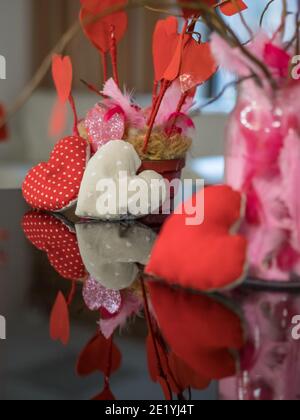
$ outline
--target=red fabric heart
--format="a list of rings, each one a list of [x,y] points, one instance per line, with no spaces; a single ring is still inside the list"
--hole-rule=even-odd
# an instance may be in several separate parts
[[[69,280],[79,280],[86,277],[86,271],[80,255],[76,235],[75,233],[70,231],[70,229],[54,216],[47,214],[31,211],[24,216],[22,223],[22,227],[26,237],[36,248],[47,253],[48,258],[51,265],[60,276]]]
[[[63,57],[59,55],[54,55],[52,59],[52,74],[55,85],[59,98],[62,103],[66,103],[70,96],[72,87],[73,73],[72,63],[70,57],[67,56]]]
[[[70,326],[68,306],[64,296],[61,292],[59,292],[52,310],[50,318],[50,336],[52,340],[56,341],[60,341],[63,345],[67,345],[69,341],[70,335]]]
[[[163,279],[167,282],[202,291],[213,291],[231,286],[242,280],[245,270],[247,250],[247,242],[245,238],[239,235],[234,235],[229,232],[241,218],[242,204],[242,198],[240,193],[234,191],[228,186],[207,187],[204,192],[204,224],[193,226],[187,225],[187,214],[174,214],[168,219],[161,232],[153,249],[150,261],[146,269],[147,274]],[[189,209],[194,208],[191,203],[195,204],[193,197],[188,205],[183,207]]]
[[[81,353],[77,362],[76,371],[79,376],[87,376],[93,373],[97,372],[101,372],[108,377],[119,369],[121,364],[121,354],[117,346],[113,343],[112,338],[106,339],[99,331],[91,340],[86,346]]]
[[[35,209],[50,211],[60,211],[68,208],[75,204],[77,200],[81,183],[86,166],[90,156],[90,147],[86,141],[80,137],[74,136],[67,137],[57,143],[47,163],[41,163],[32,169],[30,171],[26,177],[22,187],[24,197],[27,203]]]
[[[121,41],[126,32],[128,24],[128,19],[127,14],[123,11],[114,13],[97,20],[96,22],[86,24],[85,21],[91,19],[96,16],[115,5],[125,5],[128,0],[103,0],[96,2],[98,3],[89,0],[88,2],[82,2],[83,6],[80,13],[80,18],[84,32],[87,37],[96,48],[103,53],[107,53],[111,48],[111,30],[114,26],[114,34],[117,43]]]
[[[231,350],[240,350],[244,344],[244,333],[241,319],[223,304],[209,296],[193,294],[182,289],[174,289],[166,285],[154,282],[149,282],[148,286],[151,301],[161,332],[172,352],[182,360],[204,380],[219,379],[234,375],[236,371],[236,361]],[[176,308],[176,316],[173,309]]]

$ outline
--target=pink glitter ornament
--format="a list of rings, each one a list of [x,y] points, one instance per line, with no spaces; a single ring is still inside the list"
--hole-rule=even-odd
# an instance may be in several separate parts
[[[85,283],[83,290],[83,297],[86,305],[91,311],[95,311],[99,310],[103,308],[110,314],[117,314],[120,309],[122,303],[122,299],[120,291],[110,290],[105,288],[98,282],[91,277],[89,277]]]
[[[110,114],[110,110],[104,107],[97,103],[88,113],[84,124],[87,130],[90,141],[92,146],[93,152],[97,152],[99,148],[108,142],[112,140],[120,140],[123,138],[125,130],[125,116],[120,112],[114,112]]]

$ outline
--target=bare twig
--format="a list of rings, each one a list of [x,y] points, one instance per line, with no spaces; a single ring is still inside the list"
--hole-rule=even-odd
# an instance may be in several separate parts
[[[263,11],[263,12],[260,19],[260,27],[264,26],[263,25],[264,19],[270,7],[276,0],[270,0],[267,4]]]

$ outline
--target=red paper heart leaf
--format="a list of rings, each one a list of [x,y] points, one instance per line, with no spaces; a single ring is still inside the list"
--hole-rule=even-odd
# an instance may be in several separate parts
[[[110,8],[115,5],[125,5],[128,0],[102,0],[98,2],[97,7],[93,6],[93,2],[89,2],[88,8],[83,7],[80,12],[80,20],[85,34],[92,44],[102,53],[107,53],[111,47],[111,31],[114,27],[114,35],[117,43],[121,41],[126,32],[128,24],[128,18],[126,13],[122,11],[114,13],[99,19],[95,22],[87,23],[86,22]]]
[[[70,335],[70,326],[68,306],[65,298],[63,294],[59,292],[52,310],[50,318],[50,336],[52,340],[56,341],[60,341],[63,345],[67,345],[69,341]]]
[[[78,360],[76,369],[79,376],[87,376],[95,372],[101,371],[104,375],[109,376],[113,373],[118,370],[121,364],[121,354],[119,350],[116,345],[112,342],[112,338],[107,339],[99,332],[86,346],[81,353]]]
[[[0,126],[0,142],[6,140],[7,140],[8,136],[8,130],[6,122],[1,128]],[[3,104],[0,104],[0,120],[1,120],[5,117],[6,113]]]
[[[60,276],[68,280],[82,280],[86,275],[86,270],[81,258],[75,233],[70,231],[70,229],[61,221],[52,215],[31,211],[24,216],[22,223],[22,227],[26,237],[36,248],[47,253],[48,258],[51,265]]]
[[[158,82],[162,80],[165,72],[167,69],[174,55],[178,42],[179,37],[178,30],[178,22],[176,18],[171,16],[164,20],[159,20],[156,26],[153,37],[153,53],[155,73],[155,80]]]
[[[237,314],[226,306],[210,296],[190,293],[182,289],[175,289],[161,283],[149,282],[148,287],[151,301],[161,332],[172,352],[183,361],[201,377],[208,380],[222,378],[234,375],[236,371],[236,362],[231,350],[240,350],[245,343],[242,321]],[[174,308],[176,308],[176,316],[174,316]]]
[[[232,16],[245,10],[248,8],[246,4],[245,4],[243,0],[236,0],[233,2],[234,1],[229,1],[223,5],[220,6],[220,9],[223,14],[227,16]]]
[[[103,401],[101,400],[108,401],[115,401],[116,399],[111,390],[109,385],[106,385],[104,389],[99,395],[96,396],[91,400],[96,401]]]
[[[172,285],[176,284],[184,287],[206,292],[210,292],[234,286],[241,283],[244,279],[247,260],[247,241],[242,235],[233,235],[232,230],[242,218],[243,201],[240,193],[233,191],[229,186],[214,186],[201,191],[183,206],[183,210],[169,217],[153,248],[149,264],[146,268],[146,273],[155,277],[160,278]],[[185,209],[195,209],[195,199],[202,202],[204,194],[204,223],[192,226],[187,224],[187,216]]]
[[[24,198],[29,205],[34,209],[57,212],[71,207],[76,204],[82,180],[90,154],[90,147],[86,140],[77,136],[71,136],[63,139],[57,143],[51,154],[49,161],[41,163],[30,170],[24,181],[22,188]]]
[[[52,58],[52,75],[59,99],[63,103],[67,102],[70,96],[72,87],[73,73],[72,63],[70,57],[67,56],[63,57],[59,55],[54,55]]]
[[[194,87],[202,84],[211,78],[216,72],[218,68],[215,60],[211,51],[210,43],[197,43],[194,39],[190,39],[190,40],[185,47],[183,53],[182,64],[180,72],[181,76],[181,80],[182,90],[185,91],[189,90]]]
[[[68,114],[67,109],[67,104],[62,102],[59,98],[55,103],[53,107],[49,122],[49,126],[48,133],[50,137],[59,137],[64,130],[65,130],[67,123],[67,118]]]

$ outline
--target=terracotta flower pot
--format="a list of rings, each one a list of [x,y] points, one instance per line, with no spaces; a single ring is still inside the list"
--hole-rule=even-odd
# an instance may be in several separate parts
[[[151,170],[155,171],[164,177],[166,180],[171,181],[175,179],[180,179],[181,177],[182,171],[186,163],[185,159],[177,159],[173,160],[165,160],[153,161],[147,160],[143,161],[142,165],[139,171],[140,172],[147,170]]]
[[[161,175],[164,179],[170,182],[181,178],[182,172],[186,164],[186,160],[184,159],[166,160],[153,161],[147,160],[143,161],[142,165],[139,171],[140,172],[147,170],[151,170],[155,171]],[[159,226],[164,223],[168,215],[162,214],[153,214],[145,217],[142,221],[149,226],[154,227]],[[174,207],[174,198],[176,194],[176,190],[172,189],[170,192],[171,208],[172,210]]]

